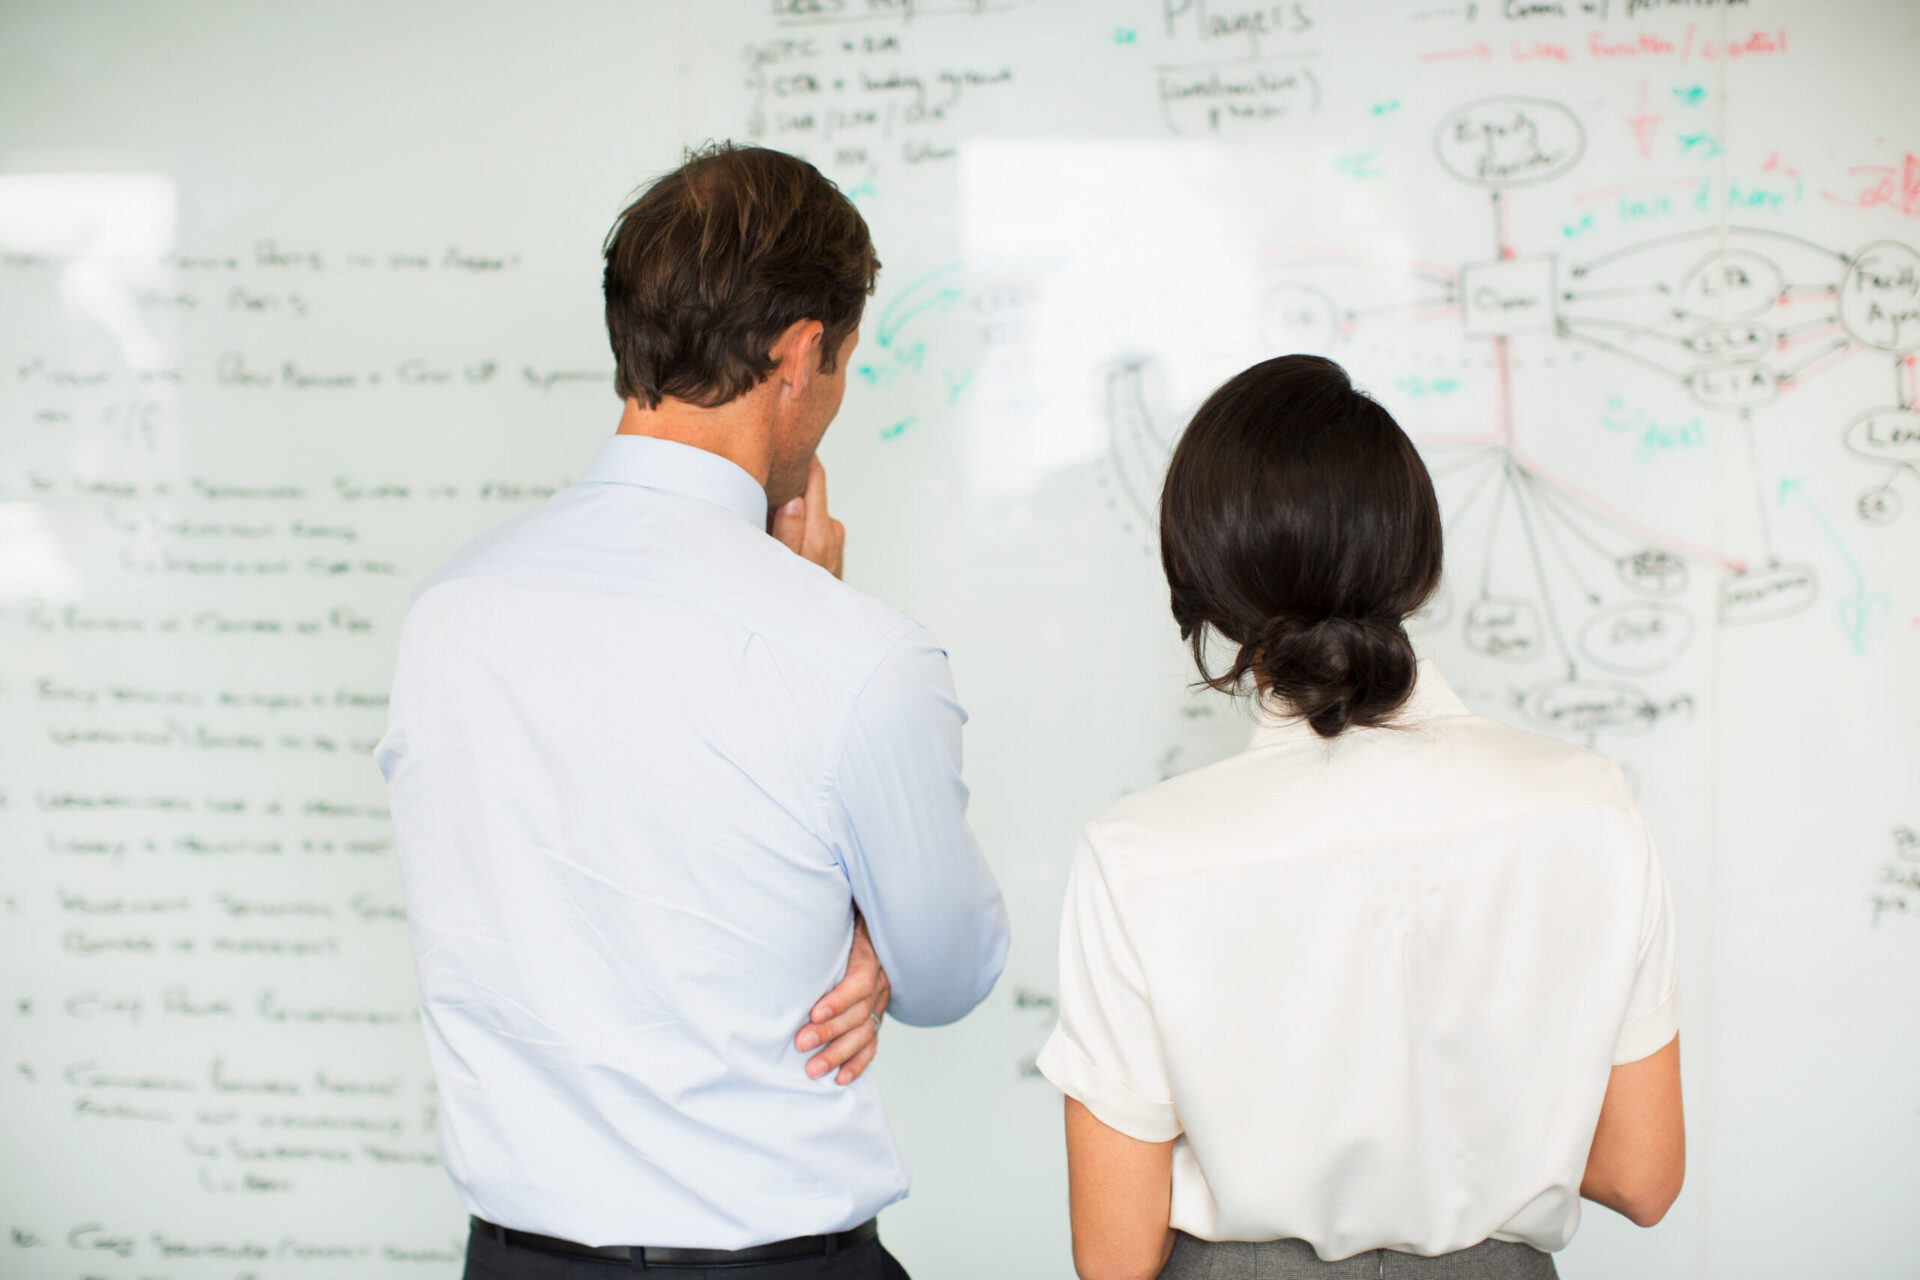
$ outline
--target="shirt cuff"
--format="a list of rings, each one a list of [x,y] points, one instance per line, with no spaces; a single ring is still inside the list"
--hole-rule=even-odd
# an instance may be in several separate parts
[[[1640,1060],[1662,1049],[1678,1034],[1681,1004],[1677,984],[1663,1002],[1651,1010],[1632,1019],[1624,1024],[1617,1039],[1612,1064],[1619,1065]]]
[[[1036,1060],[1040,1072],[1062,1092],[1083,1104],[1095,1117],[1112,1129],[1143,1142],[1166,1142],[1178,1137],[1183,1130],[1172,1102],[1149,1099],[1120,1084],[1095,1065],[1082,1048],[1057,1026]]]

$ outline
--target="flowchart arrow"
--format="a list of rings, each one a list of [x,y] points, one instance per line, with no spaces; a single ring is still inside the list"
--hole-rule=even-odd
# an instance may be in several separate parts
[[[1850,571],[1854,586],[1853,594],[1841,600],[1837,610],[1842,629],[1855,653],[1864,653],[1868,638],[1891,613],[1892,600],[1885,592],[1870,591],[1859,563],[1838,532],[1807,491],[1805,478],[1783,478],[1778,485],[1777,503],[1784,507],[1795,498],[1831,541]]]

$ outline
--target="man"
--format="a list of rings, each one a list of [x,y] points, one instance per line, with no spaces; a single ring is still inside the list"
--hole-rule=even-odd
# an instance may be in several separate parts
[[[873,1215],[905,1194],[908,1180],[866,1067],[883,1006],[909,1025],[950,1023],[982,1000],[1002,970],[1007,940],[1002,898],[965,823],[958,708],[943,651],[918,625],[839,581],[842,539],[814,449],[840,405],[859,320],[879,267],[862,217],[811,165],[770,150],[721,146],[695,154],[626,209],[605,243],[605,298],[624,416],[577,484],[466,548],[422,586],[406,618],[380,763],[392,797],[447,1169],[473,1215],[467,1276],[606,1277],[608,1261],[681,1275],[749,1265],[755,1278],[905,1276],[877,1240]],[[867,933],[884,977],[863,961]]]

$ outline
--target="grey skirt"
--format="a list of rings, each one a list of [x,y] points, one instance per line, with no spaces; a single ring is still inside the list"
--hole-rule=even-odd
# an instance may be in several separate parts
[[[1167,1265],[1159,1274],[1159,1280],[1423,1280],[1555,1280],[1557,1274],[1552,1255],[1522,1244],[1489,1240],[1460,1251],[1429,1257],[1381,1249],[1330,1262],[1320,1260],[1310,1245],[1297,1239],[1262,1242],[1207,1242],[1179,1232]]]

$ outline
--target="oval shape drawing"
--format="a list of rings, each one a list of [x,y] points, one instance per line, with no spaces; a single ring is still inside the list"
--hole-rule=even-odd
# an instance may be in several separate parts
[[[1862,494],[1855,506],[1861,519],[1869,524],[1880,525],[1889,524],[1898,518],[1903,508],[1904,503],[1898,492],[1890,485],[1885,485]]]
[[[1658,548],[1645,548],[1618,561],[1616,567],[1621,580],[1629,587],[1645,595],[1656,596],[1673,596],[1685,590],[1690,576],[1685,561],[1674,553]]]
[[[1703,318],[1721,320],[1754,316],[1771,308],[1781,295],[1785,284],[1780,269],[1768,259],[1749,250],[1731,249],[1711,253],[1693,267],[1684,279],[1678,298],[1680,304]]]
[[[1541,99],[1504,96],[1482,99],[1456,109],[1442,120],[1435,133],[1435,152],[1441,164],[1450,174],[1468,183],[1495,189],[1522,186],[1546,181],[1568,172],[1584,155],[1585,131],[1577,117],[1564,105]]]
[[[1525,662],[1533,659],[1540,651],[1542,632],[1539,611],[1529,600],[1516,598],[1489,598],[1476,601],[1467,613],[1464,626],[1465,645],[1476,652],[1511,662]]]
[[[1525,715],[1543,727],[1570,735],[1589,735],[1605,730],[1645,734],[1663,712],[1642,692],[1626,684],[1568,679],[1547,681],[1529,689],[1522,704]]]
[[[1857,253],[1838,291],[1838,315],[1841,324],[1851,336],[1871,347],[1888,352],[1909,352],[1920,348],[1920,252],[1903,243],[1887,241],[1868,244]]]
[[[1693,616],[1674,604],[1648,602],[1630,602],[1601,609],[1582,629],[1579,645],[1584,655],[1595,664],[1617,674],[1646,675],[1668,667],[1680,657],[1692,639],[1694,628]]]
[[[1920,464],[1920,409],[1881,409],[1865,414],[1849,425],[1843,440],[1849,449],[1869,459],[1907,465]]]
[[[1697,354],[1713,360],[1740,360],[1762,358],[1770,351],[1776,339],[1774,331],[1766,325],[1750,322],[1707,326],[1683,338],[1685,346]]]
[[[1771,403],[1778,395],[1778,378],[1771,366],[1755,362],[1697,368],[1688,375],[1688,387],[1695,399],[1705,406],[1717,408],[1742,408]]]
[[[1728,579],[1721,587],[1720,618],[1724,624],[1733,625],[1779,619],[1799,612],[1811,605],[1818,595],[1818,577],[1813,567],[1804,564],[1772,567],[1766,570],[1738,575]]]
[[[1324,355],[1333,349],[1338,334],[1339,318],[1334,302],[1328,294],[1310,285],[1287,281],[1277,285],[1268,293],[1264,308],[1265,335],[1271,348],[1279,354],[1302,353]]]

